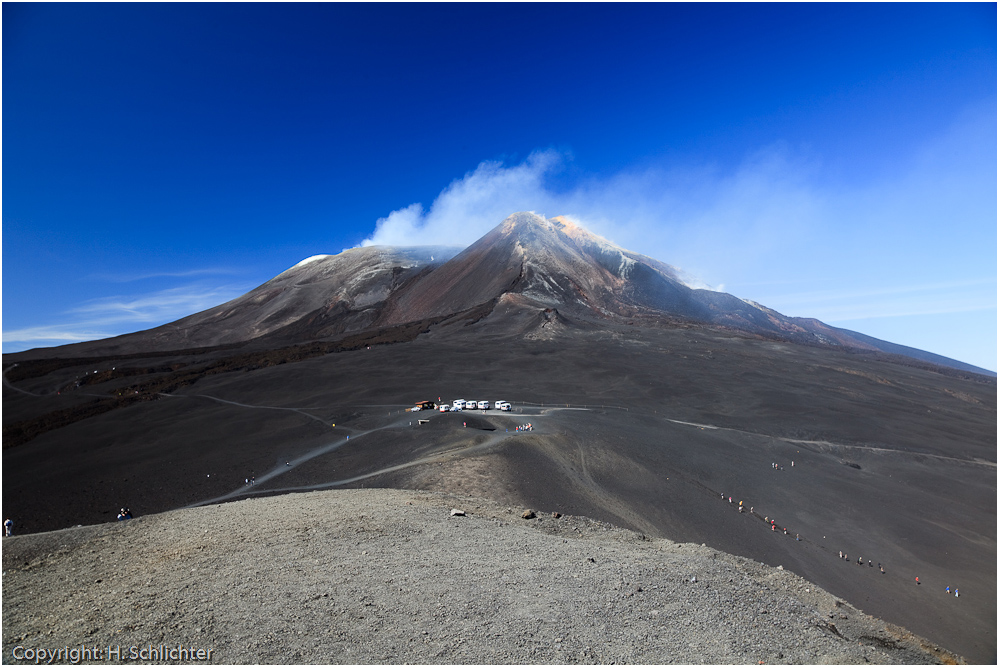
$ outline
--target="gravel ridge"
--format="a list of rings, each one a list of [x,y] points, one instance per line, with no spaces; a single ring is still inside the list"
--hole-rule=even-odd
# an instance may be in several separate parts
[[[193,663],[494,664],[648,663],[663,664],[909,664],[954,663],[962,659],[901,628],[869,616],[791,572],[701,546],[654,538],[583,517],[538,512],[534,519],[522,519],[523,510],[480,499],[431,492],[367,489],[326,491],[254,499],[140,517],[129,521],[3,539],[3,663],[22,663],[14,649],[120,648],[121,653],[163,646],[212,650],[212,659]],[[155,657],[133,663],[184,663]]]

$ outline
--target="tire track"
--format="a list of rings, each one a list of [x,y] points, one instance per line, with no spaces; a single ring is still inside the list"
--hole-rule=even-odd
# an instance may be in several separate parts
[[[246,404],[238,402],[223,399],[204,394],[180,395],[160,392],[160,396],[175,398],[203,398],[220,403],[249,409],[278,410],[289,411],[297,413],[327,425],[328,420],[306,412],[305,409],[296,408]]]
[[[12,365],[2,372],[2,378],[3,386],[14,391],[33,397],[38,397],[43,396],[17,387],[10,382],[7,377],[8,372],[17,366],[17,363]]]

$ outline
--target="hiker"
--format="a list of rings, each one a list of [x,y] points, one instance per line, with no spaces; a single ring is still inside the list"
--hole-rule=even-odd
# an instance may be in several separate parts
[[[250,484],[252,487],[255,483],[255,477],[253,476],[251,476],[250,480]]]
[[[12,519],[7,518],[4,523],[5,533],[8,537],[12,535],[13,525]]]
[[[796,533],[796,537],[795,539],[796,541],[800,541],[800,537],[798,533]]]
[[[959,597],[959,592],[957,588],[956,588],[954,593],[955,597]]]
[[[754,511],[754,507],[751,506],[750,508],[750,512],[752,515]]]
[[[794,467],[794,461],[791,461],[791,467]]]
[[[862,557],[859,556],[858,561],[858,565],[863,565],[863,562]]]
[[[783,528],[783,531],[784,535],[787,535],[788,531],[787,533],[787,528]]]
[[[839,556],[839,559],[843,559],[843,552],[841,551],[838,552]]]
[[[868,564],[871,569],[873,566],[871,560],[868,560]]]
[[[245,478],[245,486],[248,485],[249,485],[249,478]]]
[[[915,577],[915,581],[918,586],[920,584],[919,577]]]
[[[946,586],[946,593],[951,593],[951,589],[950,586]]]

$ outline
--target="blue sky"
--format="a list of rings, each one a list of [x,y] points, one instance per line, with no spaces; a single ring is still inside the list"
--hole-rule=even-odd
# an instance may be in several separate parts
[[[997,370],[996,4],[498,4],[81,4],[3,3],[3,351],[8,352],[118,334],[161,324],[236,297],[307,257],[367,243],[470,243],[517,209],[571,217],[618,244],[678,266],[696,283],[757,301],[789,315],[806,316]]]

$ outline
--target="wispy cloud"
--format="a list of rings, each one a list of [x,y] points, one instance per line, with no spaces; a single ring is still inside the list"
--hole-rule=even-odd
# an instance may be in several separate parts
[[[4,352],[11,352],[44,345],[56,345],[111,337],[171,321],[212,307],[230,300],[246,292],[250,285],[216,285],[199,282],[137,295],[120,295],[91,300],[65,312],[58,323],[2,331]]]
[[[204,276],[210,276],[239,275],[240,271],[228,268],[203,268],[172,272],[153,272],[130,274],[113,274],[101,273],[89,275],[92,279],[109,282],[124,283],[141,281],[153,279],[174,278],[190,278]]]
[[[235,291],[232,286],[189,285],[162,290],[148,294],[133,296],[114,296],[95,299],[70,310],[68,314],[110,323],[124,322],[145,323],[162,321],[179,313],[187,315],[212,307],[241,294],[243,290]]]
[[[788,315],[810,316],[831,323],[840,321],[907,316],[951,314],[996,309],[997,303],[996,278],[984,278],[979,279],[917,284],[834,290],[823,290],[789,293],[777,293],[765,298],[770,306]]]
[[[50,342],[56,344],[77,342],[97,339],[109,336],[106,329],[96,328],[87,329],[85,324],[56,324],[58,325],[31,327],[7,331],[6,329],[2,334],[5,352],[11,352],[38,345],[44,345]],[[32,345],[16,346],[8,346],[5,344],[19,344],[31,344]]]

